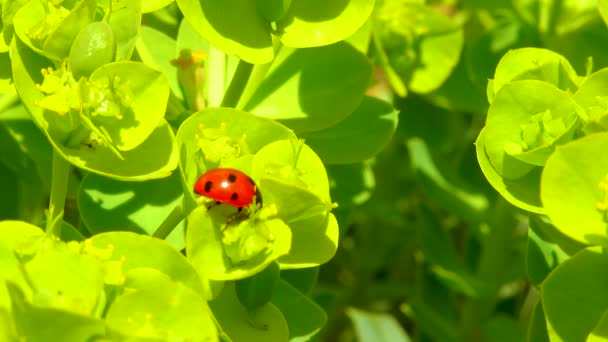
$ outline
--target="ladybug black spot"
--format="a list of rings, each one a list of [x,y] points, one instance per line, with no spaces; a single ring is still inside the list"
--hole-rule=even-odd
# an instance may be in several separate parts
[[[237,178],[236,175],[231,173],[231,174],[228,175],[228,180],[230,183],[234,183],[235,182]]]
[[[209,181],[207,181],[204,186],[205,193],[206,192],[210,192],[211,189],[213,185],[213,182]]]
[[[231,195],[231,200],[236,201],[238,199],[238,195],[236,192]]]

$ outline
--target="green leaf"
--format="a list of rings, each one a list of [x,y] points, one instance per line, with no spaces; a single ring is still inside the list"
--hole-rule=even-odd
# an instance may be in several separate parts
[[[502,177],[494,168],[491,163],[485,150],[486,136],[485,138],[485,127],[480,132],[475,144],[476,148],[477,159],[481,169],[489,183],[509,202],[515,206],[524,210],[541,214],[545,212],[540,200],[540,185],[541,171],[539,167],[523,177],[516,180],[510,180]]]
[[[546,317],[549,335],[551,340],[570,341],[584,341],[589,333],[593,331],[598,322],[603,316],[608,306],[608,296],[604,290],[608,284],[608,278],[604,271],[608,266],[608,256],[599,248],[588,248],[578,253],[560,265],[547,277],[542,287],[542,299]]]
[[[209,303],[213,313],[225,334],[233,341],[264,342],[279,342],[288,341],[289,333],[287,322],[277,307],[270,303],[263,306],[254,312],[248,312],[245,307],[240,304],[236,295],[233,283],[227,283],[218,297]]]
[[[464,219],[471,222],[479,222],[483,220],[490,204],[487,197],[477,189],[469,184],[467,180],[452,174],[449,168],[441,167],[440,162],[435,162],[428,147],[423,140],[416,138],[412,138],[407,141],[407,146],[410,153],[411,162],[416,178],[428,195],[445,208],[453,212]]]
[[[604,131],[608,130],[608,116],[605,115],[608,108],[608,99],[606,91],[606,87],[608,84],[608,69],[602,69],[587,77],[582,83],[578,91],[574,94],[573,99],[586,111],[585,124],[582,130],[587,134]]]
[[[167,77],[162,73],[142,63],[132,62],[118,62],[105,65],[95,70],[89,78],[89,88],[93,91],[98,91],[102,99],[99,103],[88,103],[92,108],[91,121],[102,130],[116,148],[122,151],[128,151],[137,147],[161,124],[166,108],[169,95],[169,83]],[[120,107],[120,111],[116,114],[107,108],[109,102],[116,102]]]
[[[114,33],[110,25],[105,22],[94,22],[85,26],[78,34],[75,38],[70,50],[69,57],[69,65],[75,79],[78,80],[82,77],[88,77],[98,68],[106,64],[114,62],[116,55],[116,42]]]
[[[34,342],[54,341],[58,338],[66,342],[79,342],[86,341],[97,336],[101,336],[105,335],[105,324],[101,319],[77,314],[71,312],[51,308],[37,307],[26,302],[25,297],[19,287],[8,281],[7,286],[11,295],[14,321],[17,333],[21,339]]]
[[[541,198],[547,214],[555,226],[566,235],[582,243],[591,244],[608,245],[608,239],[606,235],[606,197],[608,193],[607,185],[608,156],[603,152],[608,146],[608,133],[599,133],[584,137],[558,148],[548,160],[543,173],[541,185]]]
[[[104,270],[102,264],[92,256],[80,253],[78,244],[74,242],[68,244],[48,239],[41,244],[41,250],[30,260],[25,265],[25,271],[33,288],[32,304],[39,306],[59,309],[86,316],[93,314],[99,305],[103,305]]]
[[[277,31],[282,43],[287,46],[298,48],[321,46],[335,43],[352,35],[363,25],[370,15],[374,6],[374,0],[293,0],[287,12],[277,23]]]
[[[27,223],[19,221],[6,221],[0,221],[0,281],[4,284],[9,281],[15,285],[28,290],[28,296],[31,292],[26,279],[24,276],[20,262],[17,256],[19,251],[23,248],[27,248],[31,243],[35,243],[45,238],[44,232],[37,227]],[[0,286],[0,308],[9,308],[10,300],[9,293],[6,286]]]
[[[83,144],[77,148],[65,146],[64,142],[47,130],[51,121],[56,123],[58,114],[46,111],[34,104],[42,98],[43,94],[36,89],[36,84],[42,83],[41,69],[48,67],[50,62],[35,54],[16,38],[11,45],[11,57],[15,84],[23,101],[37,125],[43,129],[45,134],[51,143],[65,159],[74,165],[83,169],[118,179],[129,180],[143,180],[160,178],[168,176],[177,165],[177,150],[175,149],[174,136],[169,125],[163,119],[159,126],[154,126],[152,132],[145,141],[132,150],[121,153],[122,159],[117,156],[115,152],[105,144],[97,145],[91,148]],[[154,111],[165,111],[158,108]]]
[[[320,130],[336,124],[348,117],[360,105],[371,78],[371,65],[367,58],[349,44],[341,42],[330,46],[308,49],[298,49],[282,48],[263,81],[248,101],[244,108],[254,114],[276,120],[299,132],[307,132]]]
[[[287,282],[280,280],[277,287],[272,296],[272,302],[281,312],[287,322],[289,333],[289,342],[301,342],[308,341],[320,331],[327,321],[327,315],[323,309],[311,299],[304,295]]]
[[[522,342],[526,341],[525,336],[518,323],[515,319],[510,317],[505,314],[500,314],[493,317],[488,320],[483,327],[484,335],[489,341],[498,342]]]
[[[577,107],[568,94],[547,83],[535,80],[524,80],[510,83],[504,86],[496,95],[492,104],[489,109],[485,129],[486,138],[485,143],[485,150],[494,169],[506,179],[519,179],[534,169],[534,165],[543,166],[556,145],[562,144],[572,139],[577,123]]]
[[[564,91],[568,90],[572,92],[576,91],[580,78],[575,71],[566,58],[557,53],[550,50],[538,48],[522,48],[509,51],[503,57],[497,65],[493,82],[493,94],[497,94],[504,86],[512,82],[520,80],[537,80],[546,82]]]
[[[403,329],[399,323],[392,315],[380,313],[371,313],[351,307],[346,309],[346,313],[352,321],[359,341],[364,342],[410,342],[411,340],[408,335]]]
[[[294,288],[303,294],[309,294],[316,285],[319,272],[319,267],[311,267],[309,268],[281,270],[281,280],[289,284],[289,286]]]
[[[608,311],[605,311],[601,318],[591,333],[587,338],[586,342],[603,342],[608,341]]]
[[[279,265],[274,262],[268,265],[265,269],[249,277],[235,281],[235,286],[236,294],[241,304],[246,307],[249,312],[252,312],[269,302],[277,286],[279,279]]]
[[[95,19],[96,0],[81,0],[70,12],[56,27],[47,37],[42,47],[46,56],[60,61],[65,59],[69,55],[72,44],[79,33],[84,28]]]
[[[181,200],[181,191],[179,175],[175,172],[172,176],[162,179],[143,182],[123,182],[92,174],[86,175],[81,184],[78,199],[78,205],[81,217],[87,228],[93,234],[112,231],[130,231],[141,234],[151,235]],[[184,223],[180,223],[168,237],[166,241],[179,250],[184,247]]]
[[[142,12],[144,13],[148,13],[156,11],[161,9],[165,7],[174,2],[174,0],[146,0],[142,2]]]
[[[119,295],[109,308],[106,318],[108,326],[112,333],[125,337],[144,339],[213,341],[217,340],[217,330],[204,297],[199,293],[179,282],[173,281],[162,274],[148,269],[134,269],[130,272],[126,285],[130,287],[136,285],[134,289]]]
[[[27,178],[30,183],[35,183],[37,178],[41,179],[46,189],[50,188],[50,178],[52,149],[46,138],[34,123],[26,108],[22,104],[3,111],[0,117],[0,138],[3,142],[0,148],[0,161],[4,162],[14,172],[23,178]]]
[[[462,29],[448,17],[423,4],[396,2],[386,2],[384,6],[380,6],[375,14],[375,19],[379,24],[374,28],[384,47],[391,66],[397,72],[409,89],[417,93],[428,93],[439,87],[449,76],[459,60],[463,46],[464,36]]]
[[[271,36],[270,25],[258,14],[255,1],[245,0],[205,0],[201,1],[191,0],[178,0],[177,3],[181,11],[194,29],[212,44],[228,55],[235,55],[247,62],[255,64],[261,64],[270,62],[274,55]]]
[[[384,148],[390,141],[397,127],[398,113],[390,104],[378,99],[366,96],[356,110],[342,121],[323,130],[302,134],[301,136],[311,148],[317,152],[323,161],[328,164],[344,164],[360,162],[371,158]]]
[[[544,280],[550,272],[562,262],[570,257],[559,247],[560,246],[551,241],[547,241],[542,234],[537,233],[535,230],[540,230],[531,222],[528,232],[528,238],[526,264],[528,278],[534,285],[539,286]]]
[[[177,133],[178,146],[180,155],[180,163],[185,179],[185,189],[186,193],[192,193],[192,187],[200,175],[209,169],[219,166],[224,166],[228,162],[243,156],[254,154],[264,146],[278,139],[295,139],[294,133],[287,128],[269,119],[261,118],[245,112],[229,108],[209,108],[191,116],[183,122]]]
[[[527,340],[530,341],[546,342],[550,342],[547,330],[547,325],[543,309],[542,302],[539,300],[534,306],[531,316],[531,321],[528,327]]]
[[[193,266],[203,278],[214,280],[232,280],[246,278],[263,270],[266,266],[279,257],[288,253],[291,246],[291,233],[288,226],[278,219],[260,219],[255,216],[247,220],[226,226],[226,220],[236,213],[234,209],[227,206],[218,206],[208,211],[204,206],[200,206],[189,215],[186,233],[186,250],[188,258]]]
[[[597,6],[602,19],[607,26],[608,24],[608,0],[598,0]]]
[[[172,60],[177,57],[177,48],[176,41],[162,32],[146,26],[141,26],[136,46],[138,54],[142,61],[149,66],[161,70],[167,77],[172,92],[179,98],[183,98],[182,90],[178,81],[177,71],[177,67],[171,64]],[[183,23],[187,23],[185,20]]]
[[[139,30],[141,26],[142,18],[142,1],[138,0],[121,0],[119,9],[114,8],[110,18],[109,23],[115,36],[117,46],[116,49],[116,61],[126,61],[130,60],[134,49],[135,48]]]
[[[113,265],[119,264],[118,278],[124,280],[120,275],[134,268],[149,267],[164,273],[174,281],[183,283],[201,295],[204,295],[201,279],[193,268],[183,255],[164,241],[154,238],[129,232],[109,232],[96,235],[84,242],[84,246],[88,254],[96,256],[103,261],[109,267],[118,267]]]

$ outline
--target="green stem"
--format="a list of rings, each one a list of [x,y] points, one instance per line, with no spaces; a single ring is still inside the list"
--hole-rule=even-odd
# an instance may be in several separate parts
[[[505,202],[501,200],[496,202],[490,215],[491,219],[486,228],[489,229],[483,242],[483,248],[477,272],[478,279],[484,284],[487,292],[477,298],[469,298],[464,302],[461,314],[460,329],[464,340],[469,341],[480,341],[484,340],[481,322],[487,321],[493,310],[498,300],[498,291],[504,279],[504,272],[508,262],[509,249],[512,245],[512,241],[513,228],[516,223],[511,214],[509,205]]]
[[[226,56],[222,52],[211,46],[209,50],[209,54],[205,64],[206,80],[206,97],[209,107],[217,107],[221,102],[225,90],[226,66]]]
[[[46,231],[48,235],[54,235],[59,238],[61,231],[61,227],[63,219],[65,202],[68,188],[68,181],[71,170],[71,164],[64,159],[56,150],[53,151],[52,168],[51,193],[48,213],[47,214]]]
[[[220,106],[223,107],[235,107],[239,101],[239,100],[245,89],[252,72],[253,68],[253,64],[240,60],[238,64],[232,79],[228,88],[226,91],[223,99]]]
[[[372,40],[375,53],[379,60],[381,66],[384,71],[387,80],[392,87],[396,94],[401,97],[405,97],[407,94],[407,89],[405,85],[397,73],[392,67],[387,56],[379,33],[377,29],[373,27],[372,30]]]
[[[184,209],[183,201],[180,201],[169,214],[161,224],[155,231],[151,236],[161,239],[165,239],[177,226],[185,217],[188,213]]]

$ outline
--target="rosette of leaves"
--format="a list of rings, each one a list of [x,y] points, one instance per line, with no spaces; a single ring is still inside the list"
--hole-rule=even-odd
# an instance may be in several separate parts
[[[201,1],[179,0],[178,4],[185,17],[195,29],[213,45],[226,54],[235,55],[247,62],[256,64],[269,63],[274,57],[273,36],[286,46],[298,48],[322,46],[332,44],[348,37],[360,28],[370,15],[374,5],[374,0],[258,0],[254,1],[242,0],[205,0]]]
[[[480,134],[476,144],[478,160],[487,179],[511,203],[525,210],[540,213],[544,212],[540,200],[540,172],[557,145],[563,144],[572,140],[580,127],[580,119],[585,117],[584,111],[571,95],[578,88],[579,78],[570,65],[562,56],[546,50],[538,49],[519,49],[506,54],[499,63],[493,80],[488,84],[488,96],[491,103],[487,116],[486,125]]]
[[[336,251],[338,232],[335,217],[329,212],[332,208],[326,171],[320,159],[311,149],[296,139],[291,131],[278,123],[237,110],[225,108],[211,108],[193,115],[184,122],[177,134],[185,193],[190,194],[186,200],[192,203],[194,195],[191,189],[197,178],[206,171],[218,167],[228,167],[240,170],[251,176],[258,186],[264,203],[263,208],[249,208],[250,217],[225,226],[226,220],[237,211],[234,207],[222,205],[208,210],[201,205],[190,214],[186,242],[187,254],[202,275],[208,279],[217,280],[231,280],[244,278],[259,272],[276,259],[283,268],[316,266],[329,260]],[[316,244],[312,250],[309,244]]]
[[[382,5],[377,7],[374,13],[373,39],[376,53],[391,85],[399,96],[405,96],[408,89],[416,93],[426,94],[436,89],[446,81],[459,61],[464,42],[464,34],[460,25],[447,16],[428,6],[420,3],[386,0]]]
[[[121,3],[122,10],[112,15],[109,7],[103,21],[95,21],[96,1],[82,0],[69,10],[59,5],[42,2],[30,2],[18,11],[14,19],[16,36],[11,45],[12,69],[17,90],[37,125],[41,128],[57,151],[69,162],[80,168],[119,179],[142,180],[167,176],[177,163],[174,138],[170,128],[163,118],[169,95],[169,84],[164,74],[141,63],[127,61],[133,50],[141,13],[140,3],[132,2]]]
[[[95,338],[165,340],[185,339],[215,341],[218,335],[199,277],[184,256],[161,240],[131,233],[104,233],[83,241],[63,242],[48,236],[39,228],[20,221],[2,221],[0,225],[0,255],[1,281],[7,285],[0,288],[0,321],[4,326],[15,328],[0,331],[4,340],[22,339],[45,341],[62,336],[62,341],[82,341]]]

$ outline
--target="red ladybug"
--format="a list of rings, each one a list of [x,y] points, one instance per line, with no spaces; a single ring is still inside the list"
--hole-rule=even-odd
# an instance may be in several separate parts
[[[243,172],[234,169],[224,168],[216,168],[209,171],[199,177],[194,186],[194,191],[201,195],[212,199],[219,203],[227,204],[239,208],[239,212],[244,207],[249,206],[253,201],[255,196],[256,204],[261,206],[262,200],[257,187],[253,180]]]

